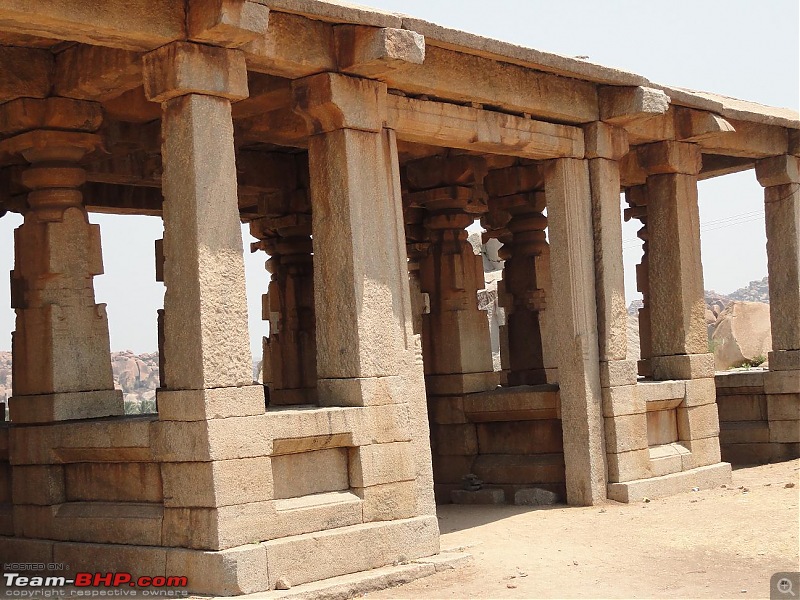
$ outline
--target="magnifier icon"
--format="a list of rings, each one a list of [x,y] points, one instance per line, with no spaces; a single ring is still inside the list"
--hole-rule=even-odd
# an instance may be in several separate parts
[[[788,594],[792,596],[792,597],[796,597],[796,594],[793,590],[793,586],[792,581],[788,578],[781,578],[777,583],[777,587],[778,591],[782,594]]]

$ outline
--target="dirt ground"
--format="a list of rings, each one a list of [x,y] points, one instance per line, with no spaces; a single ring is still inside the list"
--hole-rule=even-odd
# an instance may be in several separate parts
[[[424,578],[399,587],[366,595],[372,598],[769,598],[769,579],[775,571],[800,571],[798,548],[800,481],[800,460],[734,470],[732,487],[685,493],[670,498],[629,504],[610,503],[598,507],[533,509],[520,507],[439,506],[442,548],[466,548],[475,558],[471,565]]]

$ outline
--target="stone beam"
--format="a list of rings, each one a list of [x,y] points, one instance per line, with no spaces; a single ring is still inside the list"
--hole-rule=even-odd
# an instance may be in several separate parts
[[[106,47],[77,44],[58,54],[56,61],[54,91],[56,95],[71,98],[104,101],[115,97],[140,86],[142,82],[142,68],[141,55],[137,52]]]
[[[139,87],[128,91],[114,98],[102,102],[104,111],[106,118],[111,120],[135,123],[146,123],[157,120],[161,117],[161,110],[158,104],[148,101],[145,95],[143,86],[139,84]]]
[[[51,87],[54,62],[52,53],[47,50],[41,49],[0,46],[0,71],[3,75],[0,79],[0,103],[24,97],[29,98],[44,98],[49,94]]]
[[[387,100],[388,126],[396,130],[398,138],[405,141],[427,144],[440,145],[474,151],[515,156],[533,159],[568,157],[582,158],[584,153],[583,135],[580,129],[572,126],[553,124],[481,109],[394,95],[389,95]]]
[[[413,94],[428,95],[459,102],[475,102],[487,104],[511,112],[526,113],[545,120],[553,120],[568,123],[585,123],[598,120],[599,116],[596,86],[589,82],[562,77],[484,58],[435,47],[428,47],[423,65],[410,65],[383,78],[388,86]]]
[[[161,216],[163,199],[160,189],[151,187],[118,185],[88,182],[83,187],[86,207],[89,212],[109,214]]]
[[[704,153],[753,158],[766,158],[788,153],[789,141],[789,134],[787,129],[782,127],[729,119],[729,123],[736,130],[722,135],[710,136],[700,141],[699,144]]]
[[[263,3],[247,0],[193,0],[188,2],[187,21],[187,31],[189,39],[196,42],[231,48],[237,48],[257,40],[265,35],[268,27],[269,9]]]
[[[663,91],[645,87],[629,87],[601,86],[599,90],[599,98],[600,120],[616,125],[623,126],[640,119],[647,118],[667,113],[669,106],[670,99]]]
[[[351,25],[341,25],[334,28],[336,51],[340,72],[364,77],[380,79],[395,71],[405,68],[411,64],[423,64],[425,57],[425,41],[424,37],[412,31],[392,28],[376,28]]]
[[[149,50],[185,37],[185,3],[172,0],[83,0],[79,3],[72,0],[51,0],[45,3],[37,3],[36,10],[32,10],[30,0],[4,0],[0,6],[0,28],[8,32],[38,36],[61,40],[71,40],[89,44],[103,45],[134,50]]]
[[[705,154],[702,157],[702,169],[698,176],[699,181],[725,175],[739,172],[751,169],[755,167],[755,160],[748,158],[724,156],[725,155]]]
[[[269,25],[266,34],[257,40],[245,45],[241,49],[245,52],[248,70],[290,78],[296,78],[327,71],[336,71],[337,67],[334,49],[334,39],[333,28],[330,24],[308,19],[301,16],[274,12],[270,14]]]
[[[284,108],[235,121],[235,139],[238,146],[254,143],[270,143],[286,147],[305,148],[308,144],[308,135],[305,120],[289,108]]]
[[[291,81],[287,79],[259,73],[249,72],[248,77],[248,86],[250,93],[249,97],[232,106],[232,114],[234,119],[246,118],[280,109],[291,109],[292,94],[291,89]]]

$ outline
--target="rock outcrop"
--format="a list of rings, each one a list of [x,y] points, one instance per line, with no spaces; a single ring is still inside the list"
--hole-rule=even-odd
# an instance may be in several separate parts
[[[765,361],[771,348],[771,338],[769,304],[760,302],[733,301],[719,314],[710,341],[710,346],[714,353],[717,370],[723,370],[735,367],[760,365]]]

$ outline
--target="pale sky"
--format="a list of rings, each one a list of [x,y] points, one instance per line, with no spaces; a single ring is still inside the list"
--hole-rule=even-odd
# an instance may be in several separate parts
[[[797,110],[800,103],[800,10],[798,0],[675,0],[668,3],[637,0],[399,0],[367,0],[368,5],[387,10],[401,12],[451,27],[522,45],[571,56],[589,56],[591,61],[632,71],[657,82],[712,92]],[[163,286],[154,282],[153,241],[163,233],[160,218],[93,215],[90,220],[101,225],[105,274],[95,278],[96,300],[108,304],[112,351],[130,349],[138,353],[156,351],[156,310],[162,306]],[[767,275],[763,215],[763,193],[751,171],[700,183],[699,190],[705,288],[727,293]],[[265,292],[269,275],[263,270],[264,254],[250,255],[248,248],[251,238],[243,227],[251,339],[254,356],[260,356],[260,338],[267,330],[260,318],[260,295]],[[638,226],[626,224],[623,229],[625,257],[627,301],[640,297],[635,289],[634,267],[641,254],[635,235]],[[0,273],[13,269],[13,230],[21,221],[20,215],[10,214],[0,220]],[[8,278],[0,282],[0,350],[9,350],[14,315],[10,308]]]

